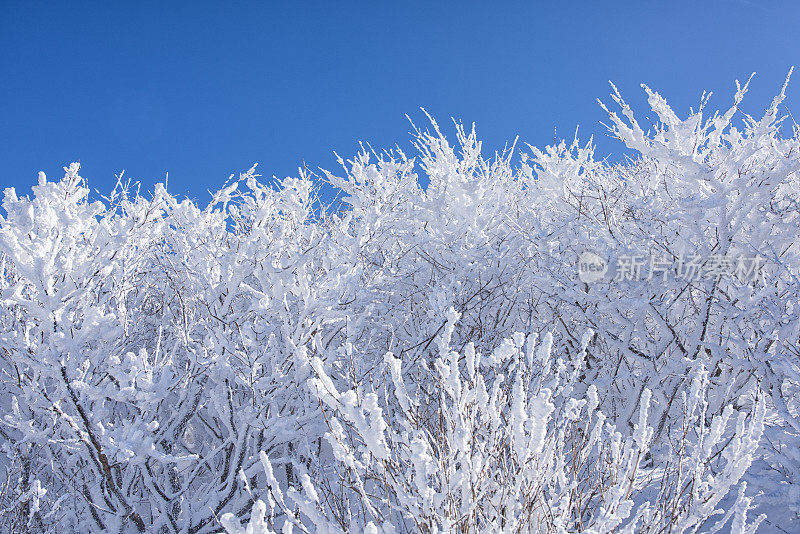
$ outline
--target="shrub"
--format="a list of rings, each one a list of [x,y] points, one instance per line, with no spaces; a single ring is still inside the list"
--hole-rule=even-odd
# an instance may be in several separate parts
[[[306,490],[296,520],[312,525],[314,514],[340,528],[378,526],[445,528],[512,526],[526,506],[548,528],[604,528],[617,518],[625,524],[714,529],[701,521],[719,506],[742,531],[749,500],[770,514],[765,525],[794,529],[800,513],[800,418],[798,414],[800,317],[798,234],[800,131],[784,136],[779,111],[786,87],[758,120],[738,111],[747,87],[740,87],[730,110],[707,117],[705,104],[682,121],[658,94],[646,89],[658,122],[647,131],[615,90],[622,115],[609,111],[611,131],[639,156],[618,165],[594,159],[592,143],[509,150],[484,158],[476,133],[456,123],[456,143],[451,145],[435,122],[414,136],[418,156],[363,151],[334,171],[264,184],[253,169],[226,183],[206,206],[177,198],[159,184],[148,198],[121,180],[107,197],[94,199],[74,163],[59,182],[41,177],[30,199],[6,188],[0,222],[0,428],[7,481],[0,492],[0,524],[4,530],[215,532],[224,513],[246,521],[256,500],[276,501],[275,516],[295,510],[277,498],[313,475],[319,502]],[[452,488],[465,485],[464,453],[483,443],[481,491],[473,500]],[[552,368],[522,356],[518,332],[552,336]],[[609,275],[587,283],[576,272],[577,259],[587,250],[609,263]],[[619,276],[633,257],[647,258],[642,272],[668,264],[653,276]],[[723,275],[741,257],[760,258],[761,270]],[[405,464],[422,457],[447,471],[419,476]],[[269,491],[263,484],[262,452],[274,468]],[[636,474],[629,492],[612,493],[631,468]],[[320,182],[338,191],[336,203],[323,203]],[[484,387],[492,407],[463,397]],[[542,450],[530,444],[533,428],[544,429]],[[429,488],[441,501],[420,503]],[[740,494],[724,497],[741,477]],[[586,482],[604,476],[598,488]]]

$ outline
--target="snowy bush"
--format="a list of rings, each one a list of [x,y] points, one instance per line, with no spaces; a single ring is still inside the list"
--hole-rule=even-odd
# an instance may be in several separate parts
[[[262,455],[269,507],[257,500],[247,530],[229,513],[221,519],[229,534],[274,533],[276,511],[283,514],[282,523],[317,532],[605,532],[690,532],[707,523],[716,530],[733,517],[730,532],[754,532],[762,519],[747,524],[748,499],[741,490],[726,514],[715,508],[750,465],[763,430],[764,404],[760,401],[750,421],[729,406],[707,424],[707,374],[700,363],[682,400],[685,417],[682,427],[673,429],[675,451],[654,465],[649,447],[653,431],[647,424],[650,390],[644,389],[633,434],[624,438],[599,410],[598,390],[590,385],[584,400],[569,398],[579,372],[581,359],[551,361],[552,338],[546,336],[538,352],[535,348],[537,335],[508,338],[485,359],[468,343],[462,355],[449,349],[449,340],[458,313],[452,310],[438,347],[439,354],[427,379],[414,382],[430,386],[410,394],[404,380],[400,361],[388,352],[386,358],[392,396],[356,389],[339,392],[317,356],[309,362],[316,374],[310,385],[330,412],[325,418],[330,431],[325,435],[332,451],[335,476],[330,477],[321,465],[325,485],[322,499],[307,473],[301,474],[302,490],[288,489],[294,508],[288,506],[266,454]],[[593,333],[583,336],[582,354]],[[735,421],[735,431],[726,433],[730,420]],[[723,517],[709,522],[716,513]]]
[[[30,199],[6,188],[0,225],[0,380],[5,481],[0,492],[0,524],[4,531],[62,531],[235,532],[244,521],[256,532],[289,524],[300,530],[559,531],[714,531],[717,524],[739,533],[759,526],[748,508],[768,514],[760,529],[800,529],[800,338],[798,222],[800,137],[797,125],[788,136],[780,113],[785,87],[759,120],[738,111],[746,85],[728,111],[707,116],[705,104],[681,120],[658,94],[646,89],[658,122],[646,129],[614,89],[609,129],[639,156],[619,165],[595,160],[591,143],[508,150],[486,159],[474,131],[456,123],[456,144],[450,144],[436,124],[415,133],[416,156],[365,151],[320,176],[340,194],[334,205],[324,204],[314,175],[264,184],[253,169],[226,183],[207,206],[177,198],[160,185],[146,197],[122,181],[107,197],[93,198],[74,163],[59,182],[41,175]],[[589,283],[578,276],[578,257],[588,251],[608,261],[609,274]],[[644,258],[641,276],[622,276],[634,257]],[[759,258],[761,269],[740,270],[742,258]]]

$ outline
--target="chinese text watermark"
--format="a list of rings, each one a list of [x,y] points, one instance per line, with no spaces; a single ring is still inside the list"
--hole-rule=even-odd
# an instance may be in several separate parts
[[[741,283],[758,280],[766,260],[759,256],[748,257],[744,256],[715,255],[705,256],[697,255],[687,256],[681,255],[675,258],[655,255],[635,255],[621,255],[616,258],[616,270],[613,276],[613,281],[623,281],[660,280],[666,282],[669,278],[690,281],[696,281],[702,279],[735,278]],[[585,251],[578,258],[578,275],[580,280],[587,284],[604,279],[609,270],[609,262],[594,252]]]

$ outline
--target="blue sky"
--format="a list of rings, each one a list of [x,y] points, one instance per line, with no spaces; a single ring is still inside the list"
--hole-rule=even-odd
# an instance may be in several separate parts
[[[606,137],[597,97],[607,99],[609,79],[642,114],[645,102],[639,84],[644,82],[665,96],[681,115],[698,102],[703,90],[713,90],[712,108],[729,104],[736,80],[758,72],[743,109],[758,114],[777,93],[791,64],[800,66],[800,2],[729,0],[650,2],[449,3],[251,2],[22,2],[3,0],[0,18],[0,161],[0,188],[15,186],[20,194],[28,193],[39,169],[58,179],[69,161],[79,161],[91,187],[106,191],[114,185],[114,174],[122,170],[149,190],[169,172],[169,190],[203,200],[231,174],[245,170],[258,161],[261,175],[296,176],[298,166],[336,168],[333,150],[348,158],[357,151],[359,139],[376,147],[409,146],[408,113],[418,125],[426,121],[418,108],[424,107],[443,124],[453,117],[476,123],[479,135],[492,150],[515,138],[540,146],[552,142],[554,136],[571,138],[578,124],[582,140],[594,133],[600,156],[621,152],[620,144]],[[800,121],[798,78],[790,85],[787,107]]]

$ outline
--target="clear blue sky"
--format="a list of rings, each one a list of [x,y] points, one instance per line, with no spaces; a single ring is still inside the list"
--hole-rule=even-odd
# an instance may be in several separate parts
[[[581,139],[595,133],[600,155],[619,153],[620,145],[606,137],[597,97],[607,98],[609,78],[643,112],[642,81],[663,94],[681,114],[697,103],[703,89],[714,91],[713,107],[729,104],[735,81],[757,72],[744,109],[759,113],[778,91],[791,64],[800,65],[800,3],[787,1],[728,0],[608,2],[455,3],[243,2],[46,2],[1,0],[0,5],[0,134],[1,188],[12,186],[26,194],[41,169],[54,179],[63,175],[62,166],[77,160],[91,187],[107,191],[121,169],[149,190],[169,172],[169,190],[205,200],[208,191],[257,161],[262,175],[296,175],[299,164],[335,169],[334,150],[347,158],[356,152],[359,139],[379,147],[408,146],[410,127],[404,115],[408,112],[418,125],[425,122],[419,108],[424,107],[443,124],[452,116],[476,125],[486,147],[499,147],[515,136],[540,147],[557,136],[570,138],[579,123]],[[788,107],[799,120],[800,71],[789,89]]]

